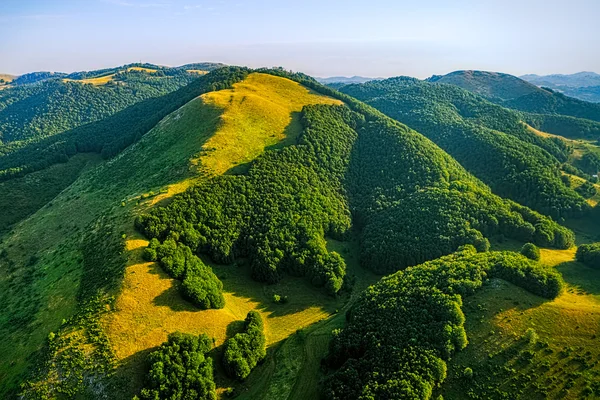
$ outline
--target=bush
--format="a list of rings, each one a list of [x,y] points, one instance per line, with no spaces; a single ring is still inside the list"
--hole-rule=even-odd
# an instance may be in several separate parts
[[[222,283],[214,273],[211,268],[205,265],[197,256],[192,253],[190,248],[186,245],[177,243],[174,239],[169,238],[162,244],[155,238],[153,238],[144,252],[144,258],[149,261],[158,260],[167,273],[174,278],[182,280],[180,287],[183,296],[188,300],[198,307],[203,309],[216,308],[223,308],[225,304],[225,300],[222,294]]]
[[[531,344],[535,344],[539,338],[534,328],[528,328],[525,333],[523,337],[523,338],[527,343]]]
[[[266,355],[266,341],[263,330],[263,321],[258,312],[254,311],[250,311],[245,320],[244,332],[238,334],[226,341],[223,359],[223,365],[226,372],[230,377],[240,380],[244,380],[258,363],[263,360]]]
[[[530,259],[535,261],[539,261],[541,256],[540,255],[540,251],[538,247],[531,243],[527,243],[522,246],[522,247],[520,251],[521,254]]]
[[[284,304],[288,302],[288,297],[286,296],[281,296],[277,294],[274,294],[273,297],[273,302],[279,304]]]
[[[466,367],[463,372],[463,377],[467,379],[472,379],[473,377],[473,371],[470,367]]]
[[[168,341],[162,344],[158,350],[149,355],[149,360],[151,365],[150,370],[146,377],[147,382],[140,395],[140,399],[155,400],[159,399],[182,400],[191,399],[216,400],[216,388],[213,378],[213,363],[211,358],[205,355],[212,349],[212,340],[205,334],[198,336],[177,332],[169,335]]]
[[[600,269],[600,242],[590,244],[584,244],[580,245],[576,253],[576,260],[592,268],[596,269]]]

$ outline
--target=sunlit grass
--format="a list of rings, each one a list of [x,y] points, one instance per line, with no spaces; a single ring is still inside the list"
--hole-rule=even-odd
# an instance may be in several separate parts
[[[75,82],[85,84],[91,84],[95,86],[99,86],[104,85],[112,81],[115,75],[116,74],[111,74],[100,77],[91,78],[83,79],[70,79],[66,78],[62,80],[65,82]]]
[[[461,375],[465,367],[469,367],[479,374],[478,382],[516,395],[536,397],[534,386],[538,385],[548,391],[547,398],[580,399],[584,388],[600,376],[600,365],[597,361],[600,357],[600,349],[597,345],[597,337],[600,333],[600,272],[589,268],[575,261],[576,246],[568,250],[540,249],[542,263],[561,272],[567,284],[566,291],[554,300],[548,301],[508,283],[497,280],[472,297],[467,298],[465,302],[466,325],[469,343],[466,349],[456,355],[449,365],[449,376],[441,391],[445,399],[463,399],[465,392],[472,389],[482,397],[491,392],[481,392],[481,388],[469,384]],[[524,345],[523,337],[528,328],[534,329],[541,343],[547,343],[547,348]],[[534,349],[535,357],[531,363],[524,363],[520,357],[526,350]]]
[[[341,104],[341,101],[313,93],[305,87],[288,79],[265,74],[252,73],[242,82],[235,84],[233,89],[209,93],[201,96],[207,104],[223,109],[221,124],[214,136],[209,139],[204,146],[205,153],[202,157],[202,164],[211,174],[222,174],[237,165],[249,162],[264,151],[265,147],[276,144],[286,139],[286,143],[292,143],[300,133],[302,129],[298,114],[305,104]]]
[[[185,71],[189,73],[194,73],[200,75],[204,75],[208,73],[208,71],[202,70],[190,69]]]

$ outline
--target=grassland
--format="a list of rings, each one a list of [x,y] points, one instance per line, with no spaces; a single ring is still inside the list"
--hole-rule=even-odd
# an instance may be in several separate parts
[[[5,237],[0,249],[7,251],[0,261],[0,295],[3,306],[0,310],[0,332],[4,339],[0,344],[1,358],[12,362],[0,362],[0,399],[15,389],[25,371],[35,360],[35,355],[43,346],[50,331],[56,331],[77,308],[77,296],[81,282],[83,265],[81,239],[100,216],[105,216],[115,227],[116,233],[132,230],[133,216],[138,209],[136,200],[143,193],[180,182],[194,175],[194,169],[190,170],[190,158],[200,150],[203,143],[216,129],[221,111],[202,104],[201,99],[196,99],[166,118],[136,144],[127,149],[116,158],[83,172],[75,182],[33,215],[17,225]],[[141,203],[139,210],[150,201]]]
[[[90,78],[84,79],[69,79],[67,78],[63,79],[63,82],[76,82],[84,84],[90,84],[96,86],[101,86],[111,82],[116,74],[110,74],[99,77]]]
[[[204,75],[208,73],[208,71],[203,70],[199,70],[191,69],[190,70],[186,70],[186,72],[190,73],[194,73],[200,75]]]
[[[477,398],[482,399],[500,399],[503,393],[513,399],[565,399],[598,398],[600,394],[600,348],[596,345],[600,331],[600,271],[592,270],[574,260],[576,247],[568,250],[541,249],[541,262],[560,271],[568,285],[566,291],[554,301],[546,301],[503,281],[496,281],[465,301],[466,327],[470,343],[465,350],[456,355],[449,366],[448,378],[440,390],[445,399]],[[572,221],[569,225],[578,233],[578,244],[591,240],[596,234],[598,226]],[[529,343],[524,337],[528,329],[533,329],[538,337],[537,341]],[[463,371],[467,366],[475,372],[472,379],[463,377]],[[516,243],[505,243],[500,247],[516,250]]]
[[[0,79],[1,79],[8,83],[13,81],[16,77],[14,75],[6,74],[0,74]]]
[[[128,71],[137,71],[144,72],[152,74],[157,72],[157,70],[155,69],[140,67],[131,67],[126,70]]]
[[[206,103],[223,110],[220,126],[214,136],[209,139],[204,146],[204,153],[202,157],[202,165],[211,174],[222,174],[236,166],[250,161],[263,152],[266,147],[278,144],[283,146],[294,142],[302,130],[299,113],[304,105],[321,103],[328,104],[341,104],[340,101],[314,93],[297,83],[290,80],[266,74],[253,73],[242,82],[235,84],[233,89],[208,93],[202,96]]]

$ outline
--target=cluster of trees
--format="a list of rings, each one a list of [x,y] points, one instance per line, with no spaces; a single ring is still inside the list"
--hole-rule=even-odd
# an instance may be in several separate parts
[[[0,151],[5,153],[0,159],[0,181],[43,169],[57,163],[65,162],[75,154],[93,152],[101,154],[106,158],[113,157],[125,148],[138,140],[156,125],[159,121],[191,100],[204,93],[227,88],[244,79],[248,72],[245,68],[230,67],[219,69],[195,79],[190,84],[170,93],[138,102],[104,119],[69,130],[62,133],[25,144],[19,143],[14,145],[0,146]],[[71,84],[80,88],[86,85]],[[96,90],[94,88],[80,90]]]
[[[539,248],[532,243],[527,243],[522,246],[522,247],[520,251],[521,254],[528,258],[532,260],[539,261],[541,257],[541,256]]]
[[[184,297],[197,306],[202,309],[219,308],[223,308],[225,304],[225,300],[222,294],[223,284],[214,273],[211,268],[207,266],[193,253],[189,247],[183,244],[177,242],[172,238],[168,238],[162,244],[154,237],[144,252],[144,258],[148,261],[159,261],[160,264],[171,277],[182,281],[180,289]]]
[[[600,269],[600,242],[589,244],[583,244],[578,247],[576,254],[576,260],[592,268]]]
[[[467,245],[452,255],[398,272],[382,279],[379,283],[367,289],[347,314],[347,326],[341,330],[334,331],[326,364],[336,370],[325,380],[323,395],[328,399],[404,398],[427,399],[431,397],[433,388],[445,379],[447,370],[446,362],[453,353],[464,348],[468,342],[464,326],[465,319],[462,309],[462,298],[472,294],[490,278],[495,277],[505,279],[538,295],[548,298],[554,298],[560,293],[564,285],[560,274],[516,253],[508,252],[477,253],[473,246]]]
[[[150,370],[146,377],[146,383],[139,396],[135,396],[134,399],[153,400],[163,399],[176,400],[216,400],[217,396],[213,373],[213,360],[206,355],[212,348],[213,341],[205,334],[198,336],[177,332],[169,335],[168,340],[149,356]]]
[[[571,150],[564,141],[542,138],[530,132],[522,122],[519,114],[494,104],[459,87],[430,83],[411,78],[402,77],[342,87],[341,91],[366,102],[379,110],[425,135],[445,150],[466,168],[489,185],[498,194],[533,208],[542,213],[556,217],[577,217],[588,211],[589,207],[585,200],[574,191],[564,185],[560,178],[560,162],[566,161]]]
[[[244,380],[251,372],[254,367],[266,357],[266,341],[264,333],[264,328],[262,319],[259,313],[255,311],[250,311],[247,315],[244,324],[244,331],[227,340],[224,346],[223,365],[226,372],[230,377],[240,380]]]
[[[581,158],[575,161],[575,166],[585,173],[591,175],[597,175],[600,170],[600,154],[590,151],[583,153]]]

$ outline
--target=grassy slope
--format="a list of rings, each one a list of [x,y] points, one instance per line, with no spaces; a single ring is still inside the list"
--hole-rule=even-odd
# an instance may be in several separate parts
[[[597,337],[600,333],[600,273],[574,261],[575,248],[567,250],[542,249],[542,262],[561,271],[568,286],[567,290],[554,301],[546,301],[503,281],[497,281],[474,296],[465,300],[466,327],[470,342],[467,348],[456,356],[449,365],[448,378],[441,390],[445,399],[464,399],[466,393],[478,394],[482,398],[494,398],[492,387],[508,392],[512,398],[526,398],[575,399],[584,398],[584,389],[600,379],[600,349],[597,345]],[[586,226],[581,223],[570,223],[570,227],[576,231],[579,243],[591,241],[599,231],[597,226]],[[534,345],[525,344],[522,337],[528,328],[534,329],[539,336],[538,344]],[[469,380],[461,376],[465,366],[475,370],[475,380]],[[503,244],[502,247],[517,250],[517,245]],[[530,361],[523,359],[528,355],[534,358]]]
[[[302,129],[299,119],[303,105],[320,103],[333,104],[341,104],[340,101],[317,95],[295,82],[266,74],[253,73],[245,81],[235,84],[233,89],[203,94],[204,101],[208,104],[224,109],[221,126],[214,136],[210,138],[204,146],[205,152],[202,158],[202,164],[210,173],[223,174],[234,166],[248,162],[263,152],[265,147],[277,144],[284,145],[294,142]]]
[[[592,142],[581,139],[571,139],[561,136],[540,131],[528,125],[527,124],[527,129],[539,136],[548,138],[551,137],[558,138],[568,143],[573,149],[568,161],[571,165],[576,165],[576,161],[580,159],[586,153],[591,152],[600,155],[600,147],[592,143]],[[568,174],[563,172],[564,175],[569,175],[571,182],[571,187],[575,189],[585,183],[585,179],[574,175]],[[600,185],[595,183],[598,193],[594,196],[586,200],[594,208],[600,201]]]
[[[135,199],[122,208],[122,200],[136,198],[143,193],[180,181],[194,175],[190,171],[190,160],[210,134],[215,131],[219,120],[220,110],[204,105],[201,99],[196,99],[167,117],[140,141],[126,150],[118,157],[82,174],[75,182],[52,201],[52,205],[47,205],[26,220],[18,224],[0,247],[7,250],[8,256],[0,261],[0,294],[3,306],[0,310],[0,333],[4,339],[0,344],[0,352],[3,356],[0,365],[0,399],[21,380],[20,376],[33,361],[30,357],[42,346],[48,333],[57,329],[63,318],[68,318],[76,308],[76,298],[82,269],[81,238],[93,222],[101,215],[107,215],[115,222],[117,231],[132,230],[133,214],[137,210]],[[17,324],[9,320],[17,315],[34,319],[30,322]],[[31,255],[40,258],[31,262]]]
[[[141,261],[140,251],[148,242],[130,229],[127,244],[129,260],[122,292],[116,302],[116,312],[106,317],[106,329],[117,356],[123,363],[118,375],[132,379],[123,379],[122,397],[131,397],[142,382],[140,363],[147,351],[163,342],[169,333],[178,330],[194,333],[206,332],[220,345],[229,337],[250,310],[257,309],[264,317],[268,344],[274,345],[300,329],[327,317],[343,304],[343,300],[331,298],[311,286],[304,279],[289,278],[276,285],[268,286],[250,280],[248,268],[242,267],[212,265],[223,281],[226,301],[225,309],[200,311],[181,299],[171,279],[156,265]],[[301,130],[298,111],[306,104],[339,102],[326,97],[314,94],[302,86],[287,79],[255,73],[232,89],[205,94],[198,99],[199,105],[221,110],[218,127],[205,143],[198,141],[193,147],[203,149],[192,159],[189,167],[201,174],[225,173],[233,167],[250,161],[263,152],[266,147],[294,142]],[[168,192],[152,199],[147,205],[158,203],[187,187],[190,181],[185,180],[172,185]],[[286,305],[276,305],[271,301],[274,293],[290,296]],[[220,383],[223,388],[233,383],[223,378]]]
[[[95,86],[99,86],[107,84],[107,83],[112,81],[115,74],[111,74],[103,76],[93,78],[81,79],[63,79],[64,82],[77,82],[85,84],[91,84]]]

